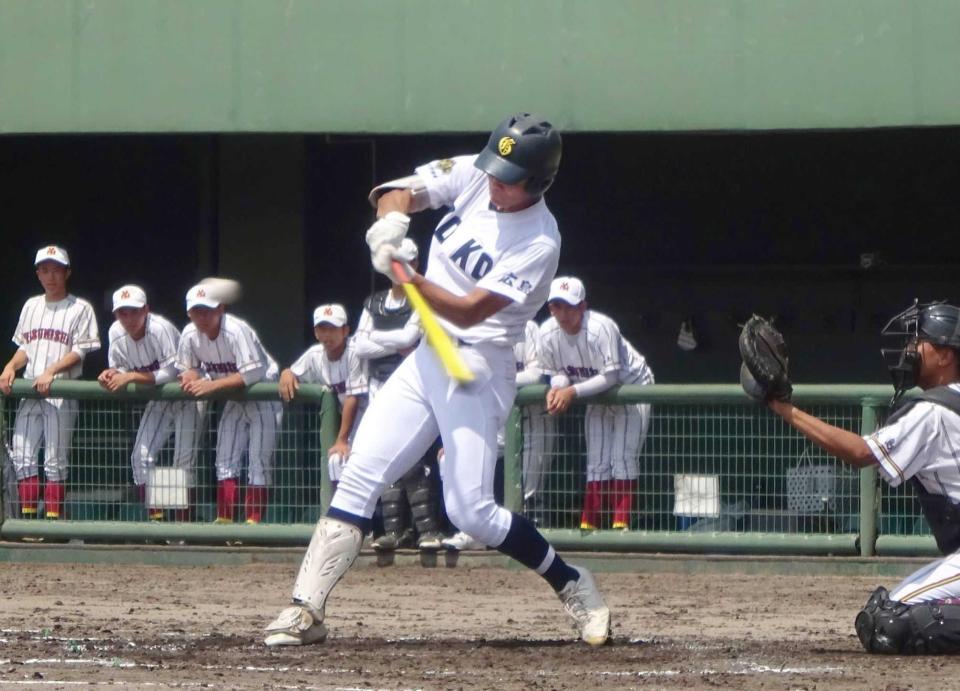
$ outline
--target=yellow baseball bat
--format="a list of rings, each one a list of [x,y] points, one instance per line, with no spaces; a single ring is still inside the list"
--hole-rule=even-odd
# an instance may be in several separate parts
[[[461,383],[466,383],[474,380],[474,375],[467,366],[449,335],[438,322],[435,314],[415,285],[411,283],[405,266],[399,260],[391,260],[391,269],[398,282],[402,284],[408,299],[421,318],[421,323],[429,344],[435,351],[449,376]]]

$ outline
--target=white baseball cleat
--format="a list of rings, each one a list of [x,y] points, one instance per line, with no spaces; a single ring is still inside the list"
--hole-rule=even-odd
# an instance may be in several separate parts
[[[558,594],[567,613],[571,618],[583,641],[592,646],[604,645],[610,636],[610,613],[598,589],[591,573],[585,568],[572,566],[580,575],[578,580],[569,582]]]
[[[294,646],[306,645],[317,642],[321,642],[327,637],[327,630],[322,621],[316,621],[312,613],[306,608],[300,605],[293,605],[284,609],[275,620],[265,628],[266,634],[264,641],[267,646],[279,646],[283,645]]]
[[[487,549],[484,544],[476,540],[463,531],[461,531],[442,541],[443,548],[452,551],[481,550]]]

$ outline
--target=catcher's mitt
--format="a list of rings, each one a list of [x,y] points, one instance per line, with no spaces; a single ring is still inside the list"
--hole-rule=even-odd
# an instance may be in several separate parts
[[[792,394],[792,384],[789,378],[787,348],[782,334],[766,319],[753,315],[743,327],[739,339],[739,349],[743,361],[740,374],[741,383],[745,391],[751,398],[764,403],[772,399],[788,401]]]

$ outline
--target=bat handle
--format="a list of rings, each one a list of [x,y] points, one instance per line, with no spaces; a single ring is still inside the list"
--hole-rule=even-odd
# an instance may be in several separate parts
[[[411,277],[408,268],[404,263],[396,259],[391,259],[391,270],[396,280],[400,283],[410,283]]]

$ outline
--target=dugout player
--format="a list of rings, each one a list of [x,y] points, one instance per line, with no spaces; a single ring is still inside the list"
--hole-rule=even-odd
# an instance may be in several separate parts
[[[450,333],[476,378],[468,385],[459,385],[447,375],[435,351],[425,341],[398,367],[371,404],[360,425],[349,462],[326,516],[319,520],[293,588],[293,603],[267,626],[266,645],[300,645],[325,639],[324,613],[327,596],[357,556],[378,496],[422,457],[439,433],[445,450],[444,496],[450,521],[469,534],[543,575],[557,593],[584,641],[595,646],[606,642],[609,632],[609,612],[588,570],[566,564],[527,519],[495,504],[493,482],[497,436],[515,396],[515,368],[512,347],[522,336],[524,325],[544,303],[559,259],[560,235],[542,197],[559,170],[561,136],[549,122],[524,112],[507,118],[494,130],[481,154],[434,161],[416,169],[416,175],[381,186],[373,192],[379,218],[366,234],[375,269],[388,275],[392,258],[410,259],[399,252],[412,212],[444,206],[449,210],[434,231],[425,276],[416,273],[410,279]]]
[[[552,316],[540,326],[540,357],[545,372],[551,376],[551,386],[546,395],[546,410],[554,415],[566,412],[574,399],[595,395],[621,384],[645,385],[654,383],[654,376],[646,361],[621,334],[618,326],[611,318],[588,308],[584,285],[577,277],[554,278],[547,303]],[[608,511],[607,503],[613,501],[611,528],[619,530],[628,529],[639,473],[639,456],[646,438],[650,417],[650,404],[591,405],[586,406],[584,420],[587,455],[586,485],[580,526],[583,531],[601,528],[601,515]]]
[[[288,368],[281,371],[279,383],[279,395],[283,401],[288,402],[294,398],[301,382],[326,385],[337,395],[341,419],[337,437],[334,444],[327,451],[329,477],[335,488],[340,478],[355,432],[367,403],[368,381],[366,363],[358,357],[356,350],[349,336],[346,308],[339,304],[325,304],[316,308],[313,313],[314,334],[318,343],[307,350]]]
[[[415,539],[418,548],[427,551],[437,551],[441,546],[440,517],[440,492],[437,463],[431,458],[435,455],[429,451],[404,476],[384,490],[380,502],[384,533],[373,541],[372,546],[379,551],[389,551],[412,545]],[[409,303],[402,285],[390,276],[392,284],[390,289],[375,292],[365,300],[355,339],[358,354],[367,360],[370,371],[371,400],[406,356],[414,349],[421,337],[420,319]],[[418,248],[411,238],[403,238],[403,247],[412,269],[418,269]]]
[[[893,353],[897,359],[890,368],[896,389],[892,414],[881,428],[866,437],[835,427],[801,410],[787,400],[770,399],[769,408],[809,439],[844,462],[857,468],[877,466],[883,479],[894,487],[909,481],[917,494],[924,513],[944,557],[920,568],[900,582],[892,591],[877,587],[855,620],[855,627],[861,643],[868,652],[893,654],[960,653],[960,504],[960,467],[958,463],[958,441],[960,437],[960,308],[944,303],[916,304],[893,318],[883,330],[885,336],[901,339]],[[903,399],[899,396],[915,385],[924,391],[916,397]]]
[[[150,311],[145,291],[137,285],[125,285],[116,290],[112,297],[113,313],[116,319],[109,329],[108,367],[98,377],[99,384],[111,392],[121,391],[129,384],[160,385],[177,380],[176,359],[181,333],[170,321]],[[191,506],[196,482],[195,458],[205,403],[192,401],[155,401],[147,402],[140,422],[131,457],[132,476],[141,503],[146,500],[146,485],[150,471],[155,466],[158,453],[173,432],[174,436],[174,467],[184,470]],[[163,520],[163,509],[148,506],[148,517],[152,520]],[[176,511],[176,519],[183,521],[191,519],[188,508]]]
[[[45,293],[28,299],[24,305],[12,340],[18,349],[0,374],[0,391],[9,396],[17,370],[24,369],[24,378],[33,382],[32,387],[46,398],[21,400],[17,412],[10,455],[16,472],[21,515],[26,518],[37,517],[40,490],[38,460],[41,440],[44,444],[44,502],[46,519],[62,518],[71,439],[77,411],[77,400],[49,398],[51,383],[56,379],[76,379],[81,375],[83,358],[100,348],[99,333],[92,305],[68,293],[67,282],[71,275],[71,266],[67,250],[52,245],[40,249],[35,256],[36,273]]]
[[[186,307],[191,323],[186,326],[181,336],[177,357],[181,389],[192,396],[199,397],[218,391],[242,389],[260,381],[272,382],[278,380],[278,367],[250,325],[225,311],[225,306],[208,294],[206,287],[199,283],[186,293]],[[245,517],[248,524],[261,523],[268,504],[268,488],[272,481],[273,457],[282,416],[281,401],[254,401],[230,400],[224,404],[218,425],[216,459],[217,494],[217,523],[233,523],[244,451],[247,456],[247,479],[245,497]]]

